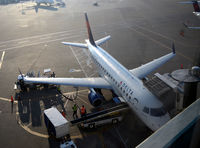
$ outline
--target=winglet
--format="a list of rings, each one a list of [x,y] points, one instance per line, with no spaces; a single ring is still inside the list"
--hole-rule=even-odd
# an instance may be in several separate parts
[[[176,53],[175,48],[174,41],[172,44],[172,51],[174,55]]]
[[[86,12],[85,14],[86,24],[88,33],[88,37],[91,44],[96,47],[96,46],[92,33],[89,22],[88,17]]]

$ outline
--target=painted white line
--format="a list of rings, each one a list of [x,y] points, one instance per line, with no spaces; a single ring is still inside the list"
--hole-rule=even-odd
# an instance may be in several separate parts
[[[25,40],[20,42],[16,43],[18,44],[21,44],[26,43],[31,41]]]
[[[5,47],[7,45],[1,45],[0,47]]]
[[[45,134],[43,134],[33,131],[29,128],[28,127],[23,125],[20,121],[18,121],[19,125],[25,130],[31,134],[37,136],[45,138],[48,138],[49,136]]]
[[[78,96],[77,98],[88,105],[92,107],[94,107],[89,103],[87,102],[83,99]]]
[[[154,42],[163,47],[165,48],[163,49],[167,49],[171,51],[171,47],[169,47],[161,42],[156,40],[149,36],[144,33],[141,32],[131,27],[128,27],[129,29],[134,31],[142,36],[143,36]],[[189,57],[184,55],[183,53],[176,51],[177,54],[190,61],[192,61],[194,60]]]
[[[0,62],[0,69],[1,69],[3,61],[5,55],[5,51],[3,51],[2,56]]]
[[[69,101],[68,98],[64,105],[64,109],[66,107]]]
[[[85,77],[88,77],[87,73],[85,71],[82,66],[80,62],[73,49],[71,46],[69,46],[72,52],[76,59],[82,70],[85,75]]]
[[[38,45],[39,44],[53,42],[61,40],[70,39],[75,37],[79,37],[82,35],[75,35],[73,36],[61,38],[50,40],[38,42],[33,43],[25,45],[20,46],[16,46],[8,48],[1,50],[0,51],[6,50],[5,51],[14,49],[21,48],[29,46]]]
[[[115,128],[116,131],[119,136],[125,147],[126,148],[127,148],[126,142],[124,141],[117,128]]]
[[[70,30],[58,32],[43,34],[44,35],[39,35],[31,36],[23,38],[10,40],[6,41],[0,42],[0,44],[7,43],[15,41],[20,41],[21,40],[28,39],[39,38],[40,36],[40,38],[44,36],[54,35],[57,34],[71,32],[76,30],[74,29],[75,30]]]
[[[44,40],[52,38],[52,36],[48,36],[46,37],[41,37],[38,39],[43,40]]]

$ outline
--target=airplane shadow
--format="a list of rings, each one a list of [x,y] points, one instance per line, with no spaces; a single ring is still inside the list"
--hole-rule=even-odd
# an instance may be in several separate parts
[[[57,11],[58,9],[58,8],[51,6],[47,6],[43,5],[37,6],[38,5],[34,6],[33,6],[35,10],[36,13],[38,13],[38,10],[41,9],[52,11]]]
[[[62,100],[62,96],[58,93],[56,89],[44,89],[40,90],[34,89],[32,89],[27,92],[24,92],[16,93],[15,97],[18,101],[18,105],[19,119],[22,124],[29,124],[33,127],[37,127],[42,126],[43,120],[42,122],[43,115],[43,111],[53,106],[60,106],[60,108],[64,111],[65,111],[64,107],[64,103]]]
[[[32,10],[34,9],[37,14],[39,12],[39,8],[40,9],[51,11],[58,11],[59,8],[65,8],[66,6],[66,4],[61,0],[57,0],[57,2],[55,4],[51,5],[47,5],[43,4],[37,5],[34,4],[33,6],[27,6],[22,9],[23,14],[25,14],[25,11]]]
[[[22,1],[20,0],[0,0],[0,5],[6,5],[19,3]],[[25,1],[31,1],[29,0],[22,0]]]

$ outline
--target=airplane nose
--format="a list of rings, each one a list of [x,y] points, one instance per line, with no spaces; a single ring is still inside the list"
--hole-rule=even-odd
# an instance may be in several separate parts
[[[153,125],[152,123],[152,128],[150,128],[154,131],[156,131],[157,130],[165,124],[170,120],[170,117],[168,113],[163,116],[159,117],[158,116],[156,121],[155,119]]]

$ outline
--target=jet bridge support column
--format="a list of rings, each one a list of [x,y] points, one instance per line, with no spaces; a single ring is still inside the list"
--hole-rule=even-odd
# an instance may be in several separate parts
[[[180,69],[173,72],[172,71],[171,77],[180,82],[184,82],[184,89],[183,104],[183,108],[185,108],[191,104],[196,100],[197,90],[198,82],[200,82],[200,67],[196,66],[193,66],[192,69]]]

